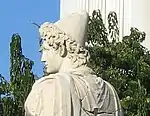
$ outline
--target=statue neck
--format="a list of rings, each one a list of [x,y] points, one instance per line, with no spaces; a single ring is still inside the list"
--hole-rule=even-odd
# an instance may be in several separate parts
[[[70,59],[65,57],[63,60],[63,61],[60,68],[58,72],[64,73],[65,72],[69,72],[71,68],[72,69],[73,68],[73,64]]]
[[[64,58],[60,68],[58,72],[60,73],[64,73],[71,72],[83,74],[90,74],[88,73],[93,74],[93,70],[88,67],[89,66],[84,65],[77,67],[74,66],[74,62],[73,64],[72,61],[70,59],[66,58]]]

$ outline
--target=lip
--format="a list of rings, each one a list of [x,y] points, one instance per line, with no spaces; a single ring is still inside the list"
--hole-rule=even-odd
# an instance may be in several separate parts
[[[43,71],[45,74],[47,71],[47,67],[44,66]]]
[[[45,65],[43,69],[44,75],[44,76],[48,76],[49,74],[47,71],[47,65]]]
[[[45,64],[44,67],[48,67],[48,64]]]
[[[45,65],[44,67],[45,71],[47,69],[47,65]]]

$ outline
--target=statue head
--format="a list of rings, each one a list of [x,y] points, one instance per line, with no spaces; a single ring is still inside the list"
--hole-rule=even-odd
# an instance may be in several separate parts
[[[72,14],[66,18],[58,21],[59,22],[54,23],[54,24],[47,22],[41,25],[39,30],[41,37],[41,48],[42,54],[41,61],[45,62],[45,72],[49,74],[50,73],[56,73],[60,71],[62,67],[66,69],[72,68],[76,68],[87,64],[89,58],[89,54],[84,45],[85,45],[86,38],[85,35],[87,27],[88,18],[88,14],[86,12],[82,12],[80,13],[76,13]]]

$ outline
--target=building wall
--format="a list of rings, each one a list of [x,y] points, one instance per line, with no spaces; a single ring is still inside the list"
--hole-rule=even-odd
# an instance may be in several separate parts
[[[150,22],[150,12],[149,14],[150,8],[150,0],[61,0],[60,3],[60,18],[67,16],[67,15],[80,10],[86,10],[91,16],[92,11],[98,9],[100,9],[102,14],[102,16],[107,27],[107,17],[110,11],[115,11],[117,14],[118,19],[119,23],[120,31],[120,38],[121,40],[122,36],[127,35],[130,33],[130,28],[132,27],[136,27],[140,30],[146,32],[147,35],[146,40],[144,43],[144,46],[148,47],[150,50],[150,29],[148,29],[150,25],[149,20]]]

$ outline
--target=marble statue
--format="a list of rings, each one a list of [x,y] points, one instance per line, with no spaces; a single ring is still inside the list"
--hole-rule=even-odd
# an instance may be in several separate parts
[[[25,104],[25,115],[28,116],[122,116],[121,108],[118,96],[114,88],[110,84],[99,77],[97,77],[93,71],[87,65],[89,58],[89,52],[85,49],[86,33],[88,19],[88,15],[85,11],[74,13],[65,18],[60,20],[53,24],[48,22],[45,23],[40,26],[39,30],[41,37],[42,42],[41,45],[41,50],[42,54],[41,61],[45,63],[45,76],[35,82],[30,93],[27,98]]]

